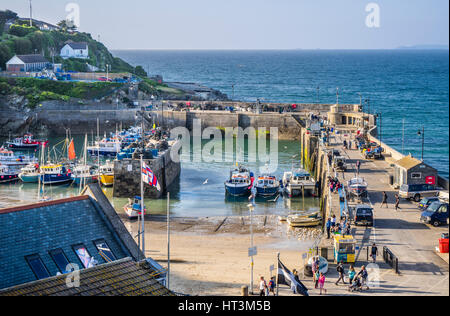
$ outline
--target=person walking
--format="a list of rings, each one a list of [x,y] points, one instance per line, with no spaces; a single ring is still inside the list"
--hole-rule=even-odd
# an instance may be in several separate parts
[[[386,205],[386,208],[388,208],[388,197],[385,191],[383,191],[382,196],[383,194],[382,201],[382,202],[380,206],[381,208],[384,205]]]
[[[314,281],[315,287],[316,289],[317,287],[317,276],[316,274],[319,269],[318,265],[317,264],[317,260],[316,262],[315,258],[314,256],[312,263],[313,283]]]
[[[324,291],[326,295],[327,294],[327,290],[325,288],[325,283],[326,279],[323,273],[320,273],[319,279],[318,281],[320,290],[320,294],[321,296],[323,291]]]
[[[260,292],[260,296],[265,296],[266,294],[267,285],[265,280],[264,277],[261,277],[260,280],[260,284],[259,288]]]
[[[338,285],[338,284],[342,279],[342,283],[345,284],[346,284],[345,279],[345,272],[343,264],[343,261],[341,261],[338,265],[336,269],[339,274],[339,278],[335,284]]]
[[[376,260],[378,253],[378,248],[374,242],[371,249],[371,256],[374,264],[375,262],[376,264]]]
[[[275,295],[276,297],[275,288],[276,288],[275,277],[271,277],[271,280],[270,280],[268,285],[269,289],[269,293],[272,293],[274,297]],[[266,295],[269,296],[269,295],[270,294]]]
[[[327,222],[326,223],[327,239],[330,239],[331,227],[331,218],[328,218]]]
[[[366,285],[368,277],[368,274],[366,269],[365,266],[362,266],[360,272],[356,275],[357,279],[359,276],[361,279],[361,284],[362,286]]]
[[[397,211],[402,208],[399,207],[400,201],[400,199],[398,194],[396,194],[395,197],[396,201],[395,204],[395,210]]]
[[[349,279],[349,284],[352,284],[356,274],[356,272],[352,264],[349,269],[348,275]]]
[[[356,163],[357,175],[361,174],[360,173],[360,171],[361,163],[359,159]]]
[[[334,215],[332,215],[331,222],[331,231],[334,232],[335,232],[336,220],[336,216]]]

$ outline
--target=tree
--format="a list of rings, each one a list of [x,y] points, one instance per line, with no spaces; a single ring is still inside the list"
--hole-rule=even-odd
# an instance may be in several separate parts
[[[67,32],[68,28],[67,21],[65,20],[63,20],[57,23],[58,28],[59,26],[62,32]]]
[[[147,77],[148,75],[147,73],[142,66],[137,66],[135,69],[135,75],[142,77]]]

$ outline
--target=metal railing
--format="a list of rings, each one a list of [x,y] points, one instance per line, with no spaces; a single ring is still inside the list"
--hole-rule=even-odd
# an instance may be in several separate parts
[[[391,250],[389,250],[385,245],[383,248],[383,257],[384,261],[392,267],[397,274],[399,274],[399,261],[397,257],[393,254]]]

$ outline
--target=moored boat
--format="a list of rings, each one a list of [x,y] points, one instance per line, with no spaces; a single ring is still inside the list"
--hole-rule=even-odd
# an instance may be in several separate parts
[[[233,196],[245,196],[250,195],[253,186],[254,176],[249,170],[243,167],[239,167],[230,171],[230,177],[225,183],[225,188],[227,193]]]
[[[0,165],[0,184],[3,183],[7,183],[16,181],[20,178],[18,178],[18,173],[10,169],[8,166],[4,165]]]
[[[22,137],[16,138],[12,141],[10,141],[6,142],[7,147],[11,149],[24,150],[33,150],[38,149],[42,146],[46,146],[49,142],[46,140],[38,140],[34,139],[32,134],[26,134]]]
[[[292,227],[314,227],[320,225],[322,221],[322,217],[320,216],[319,212],[315,212],[311,213],[301,214],[291,215],[287,216],[287,223]]]
[[[73,168],[71,176],[75,184],[79,185],[80,184],[86,184],[94,182],[97,178],[91,171],[91,166],[87,165],[78,165]]]
[[[139,196],[135,196],[133,203],[130,198],[128,204],[124,206],[124,210],[127,215],[129,219],[135,219],[142,215],[141,210],[141,197]],[[147,211],[144,205],[144,214],[145,216]]]
[[[16,156],[13,151],[6,149],[2,147],[1,149],[0,147],[0,164],[10,166],[8,167],[20,168],[24,167],[31,163],[36,163],[38,162],[36,158],[27,156],[19,155]]]
[[[113,186],[114,182],[114,165],[111,161],[107,160],[105,164],[101,166],[99,171],[100,177],[100,181],[102,185],[108,187]]]
[[[19,177],[22,182],[27,183],[38,183],[39,181],[39,177],[40,173],[39,168],[39,164],[32,163],[21,169],[21,172],[19,173]]]
[[[117,138],[115,139],[110,139],[104,138],[103,140],[95,142],[95,144],[87,147],[87,150],[90,155],[110,156],[115,157],[121,150],[121,143]]]
[[[283,181],[283,186],[289,197],[302,196],[303,194],[306,196],[314,196],[316,192],[316,180],[312,177],[310,173],[302,169],[298,169],[290,172],[285,172],[283,178],[282,183]]]
[[[256,195],[266,197],[271,197],[279,193],[279,183],[276,177],[271,175],[263,175],[259,177],[258,178],[255,184],[256,191]]]
[[[65,166],[56,164],[49,164],[40,167],[40,180],[42,184],[47,185],[54,185],[65,184],[73,181],[70,170],[68,170]]]

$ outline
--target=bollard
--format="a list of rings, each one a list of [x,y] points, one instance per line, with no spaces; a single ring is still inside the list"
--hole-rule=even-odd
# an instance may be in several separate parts
[[[249,296],[249,293],[248,286],[242,286],[241,289],[241,296],[245,297]]]

